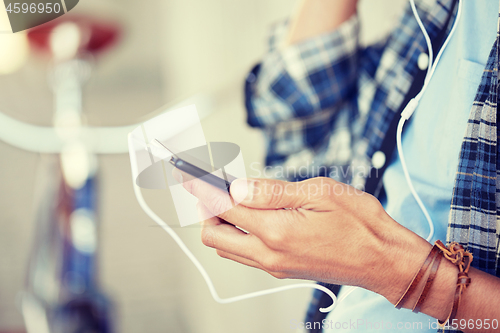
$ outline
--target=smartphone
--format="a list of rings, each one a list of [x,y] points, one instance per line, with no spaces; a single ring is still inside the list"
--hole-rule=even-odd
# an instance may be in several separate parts
[[[169,163],[178,169],[195,177],[215,187],[228,192],[232,181],[236,179],[236,178],[230,175],[226,174],[223,168],[220,170],[215,171],[215,173],[219,173],[223,177],[219,177],[209,170],[206,164],[200,161],[197,166],[191,157],[191,162],[189,162],[175,154],[172,150],[168,148],[162,143],[159,140],[155,139],[150,143],[163,148],[172,154]]]

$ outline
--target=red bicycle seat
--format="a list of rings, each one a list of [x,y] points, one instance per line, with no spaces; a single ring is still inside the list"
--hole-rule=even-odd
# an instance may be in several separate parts
[[[96,55],[108,49],[117,42],[121,34],[120,26],[114,22],[105,21],[86,16],[78,15],[67,15],[28,30],[27,36],[30,44],[34,49],[43,53],[51,53],[50,40],[51,34],[55,28],[62,24],[70,22],[75,24],[79,28],[81,35],[79,49],[79,53],[88,53]]]

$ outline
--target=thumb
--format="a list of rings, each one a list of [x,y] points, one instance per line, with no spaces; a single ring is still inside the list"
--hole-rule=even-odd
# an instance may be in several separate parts
[[[311,195],[308,190],[307,181],[301,182],[287,182],[278,180],[266,179],[236,179],[231,184],[230,189],[230,193],[235,202],[251,208],[268,209],[293,208],[298,208],[307,203],[308,199],[311,199]]]

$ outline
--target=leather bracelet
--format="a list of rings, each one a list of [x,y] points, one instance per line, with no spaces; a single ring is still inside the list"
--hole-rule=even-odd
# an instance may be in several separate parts
[[[441,249],[439,251],[434,260],[432,265],[431,270],[423,290],[417,302],[414,306],[412,311],[415,313],[419,313],[421,307],[426,298],[427,295],[437,274],[438,269],[442,259],[443,258]]]
[[[455,291],[451,310],[448,316],[444,321],[438,320],[439,326],[444,327],[449,320],[453,320],[457,313],[462,293],[470,285],[471,280],[468,276],[468,272],[473,258],[472,254],[466,251],[459,243],[452,242],[447,248],[441,241],[437,240],[420,269],[415,275],[408,287],[395,306],[398,310],[402,307],[408,298],[415,290],[426,273],[430,265],[433,264],[424,287],[416,303],[413,308],[413,312],[419,312],[435,279],[440,264],[443,257],[457,266],[459,270],[457,281],[457,287]]]
[[[400,309],[404,304],[408,298],[414,291],[420,282],[420,281],[425,274],[427,270],[438,254],[439,250],[438,246],[434,245],[429,253],[429,254],[423,264],[419,270],[414,276],[408,287],[399,300],[395,305],[395,308]]]
[[[471,284],[471,280],[468,276],[470,265],[473,259],[472,254],[464,250],[462,246],[456,242],[452,242],[447,248],[441,241],[437,240],[434,244],[442,251],[444,258],[445,258],[457,266],[459,270],[457,281],[457,287],[455,292],[451,310],[448,316],[444,321],[438,320],[439,326],[444,327],[449,320],[453,320],[457,313],[462,293]]]

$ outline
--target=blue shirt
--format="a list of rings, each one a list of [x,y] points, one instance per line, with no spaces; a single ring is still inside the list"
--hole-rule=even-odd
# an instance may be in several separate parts
[[[402,142],[409,173],[414,186],[434,222],[435,232],[431,242],[439,239],[445,242],[452,194],[461,146],[475,95],[492,46],[495,40],[498,17],[498,1],[482,1],[462,0],[462,14],[456,30],[442,56],[435,73],[413,116],[404,129]],[[360,326],[352,332],[370,331],[368,323],[390,325],[396,330],[398,323],[406,324],[408,329],[397,329],[412,332],[435,332],[436,328],[434,319],[424,314],[414,314],[408,310],[396,310],[393,305],[380,295],[358,288],[350,295],[328,316],[327,320],[346,322],[360,320],[366,324]],[[404,176],[399,156],[396,152],[383,177],[383,182],[387,196],[382,202],[388,214],[395,220],[422,237],[427,238],[429,231],[429,226],[421,210],[411,194]],[[421,322],[421,328],[416,326],[417,322]],[[344,288],[340,295],[348,290]]]

